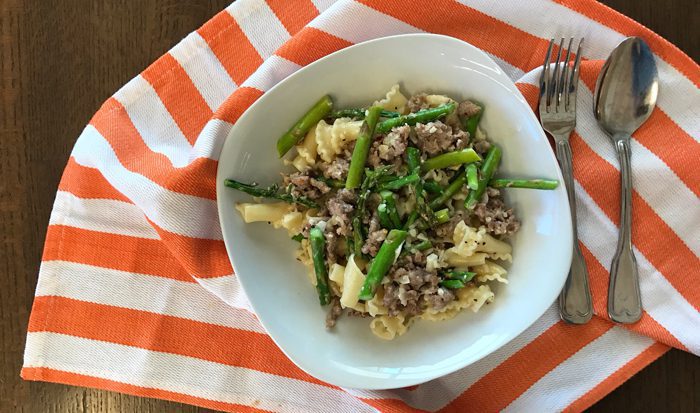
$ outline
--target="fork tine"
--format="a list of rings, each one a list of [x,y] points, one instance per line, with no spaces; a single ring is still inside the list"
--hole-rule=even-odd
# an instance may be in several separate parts
[[[576,58],[572,69],[568,91],[568,96],[571,98],[576,99],[576,96],[579,78],[579,72],[581,56],[581,50],[584,39],[585,38],[581,38],[578,45],[576,53]]]
[[[554,43],[554,39],[551,39],[548,48],[543,64],[543,68],[540,79],[540,105],[548,106],[548,100],[550,84],[550,61]]]
[[[554,70],[552,76],[552,82],[554,83],[551,88],[549,99],[550,104],[554,105],[555,109],[557,108],[559,97],[558,99],[557,91],[559,87],[558,84],[559,65],[564,42],[564,38],[561,39],[555,62]]]
[[[569,62],[571,49],[573,38],[570,38],[566,51],[565,57],[563,61],[563,65],[560,79],[558,83],[557,93],[560,98],[560,104],[562,104],[565,111],[568,104],[568,82]]]

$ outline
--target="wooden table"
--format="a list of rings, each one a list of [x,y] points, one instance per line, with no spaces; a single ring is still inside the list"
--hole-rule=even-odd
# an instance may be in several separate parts
[[[55,384],[24,382],[19,377],[28,317],[33,297],[47,223],[59,179],[76,138],[103,101],[160,55],[228,4],[230,0],[200,0],[196,1],[164,0],[0,0],[0,226],[0,340],[3,355],[0,361],[0,412],[203,412],[207,410],[181,404]],[[594,406],[592,411],[700,411],[700,359],[674,349]],[[700,56],[700,3],[696,0],[610,0],[605,3],[636,19],[675,43],[697,61]]]

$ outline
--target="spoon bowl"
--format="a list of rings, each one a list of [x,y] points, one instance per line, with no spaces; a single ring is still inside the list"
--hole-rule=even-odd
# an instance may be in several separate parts
[[[630,135],[640,127],[650,116],[655,106],[658,93],[658,74],[653,54],[647,44],[640,37],[629,37],[620,43],[613,51],[602,68],[597,81],[594,98],[594,114],[600,125],[606,133],[613,137],[617,135]]]

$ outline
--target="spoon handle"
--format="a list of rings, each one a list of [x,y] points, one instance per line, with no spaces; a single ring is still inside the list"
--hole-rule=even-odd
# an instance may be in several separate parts
[[[560,315],[563,320],[575,324],[586,324],[591,318],[593,313],[592,302],[589,286],[587,267],[578,244],[576,208],[573,173],[571,148],[568,141],[568,136],[555,136],[556,146],[556,153],[562,172],[570,206],[573,231],[573,250],[572,261],[568,276],[559,298],[559,305]]]
[[[608,315],[614,321],[620,323],[635,323],[642,317],[642,308],[636,259],[633,252],[631,231],[632,217],[632,207],[631,194],[632,190],[631,167],[631,152],[629,136],[615,136],[615,145],[620,163],[621,177],[621,192],[620,225],[617,248],[611,264],[608,298]]]

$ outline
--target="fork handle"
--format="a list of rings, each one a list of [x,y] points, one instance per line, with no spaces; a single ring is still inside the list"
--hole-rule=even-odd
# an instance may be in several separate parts
[[[631,193],[632,189],[631,166],[631,153],[629,136],[615,136],[615,145],[620,163],[621,177],[621,192],[620,225],[617,248],[611,264],[608,298],[608,315],[613,321],[621,323],[634,323],[642,317],[642,307],[636,259],[633,253],[631,227],[632,217],[631,213],[632,209]]]
[[[575,324],[586,324],[591,318],[593,313],[591,293],[590,292],[587,267],[578,244],[576,206],[574,187],[571,147],[568,141],[568,136],[555,136],[556,146],[556,154],[561,168],[568,197],[572,220],[573,236],[573,248],[572,261],[568,276],[559,298],[559,305],[560,315],[563,320]]]

